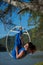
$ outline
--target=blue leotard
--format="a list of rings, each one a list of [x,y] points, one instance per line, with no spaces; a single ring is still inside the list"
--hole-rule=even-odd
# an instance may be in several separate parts
[[[22,31],[20,31],[20,32],[16,34],[15,40],[14,47],[11,53],[12,56],[14,56],[12,57],[16,59],[16,47],[18,47],[18,55],[22,50],[25,51],[25,48],[22,47],[22,43],[20,37],[20,36],[22,33]]]

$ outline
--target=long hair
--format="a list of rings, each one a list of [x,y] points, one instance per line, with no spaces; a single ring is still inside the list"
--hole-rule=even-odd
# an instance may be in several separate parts
[[[31,42],[29,42],[29,46],[30,50],[36,50],[36,46]]]

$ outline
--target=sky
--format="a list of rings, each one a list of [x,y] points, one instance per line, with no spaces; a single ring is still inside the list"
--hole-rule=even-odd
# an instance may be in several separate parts
[[[17,9],[14,13],[14,11],[12,11],[11,21],[12,20],[15,25],[16,23],[16,26],[21,26],[25,28],[26,30],[30,30],[31,29],[35,27],[33,26],[28,26],[28,22],[27,21],[30,16],[30,14],[29,13],[25,13],[25,14],[21,16],[21,21],[19,15],[17,15],[18,7]],[[0,24],[0,38],[2,38],[6,36],[8,34],[9,30],[6,31],[4,28],[4,27],[3,23],[1,23]],[[4,10],[8,5],[7,3],[5,7],[5,3],[3,1],[3,5],[0,6],[0,10],[3,10],[4,12]],[[8,17],[9,19],[9,15],[8,13]],[[0,23],[1,21],[0,19]],[[26,0],[26,1],[27,1],[28,0]],[[21,22],[21,23],[20,24],[20,22]]]

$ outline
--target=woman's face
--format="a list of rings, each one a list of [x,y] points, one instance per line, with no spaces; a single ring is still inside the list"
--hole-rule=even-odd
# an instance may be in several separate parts
[[[29,44],[27,42],[24,46],[24,47],[27,52],[29,48]]]

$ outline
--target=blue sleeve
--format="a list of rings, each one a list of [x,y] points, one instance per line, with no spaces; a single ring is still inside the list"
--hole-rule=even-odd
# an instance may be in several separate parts
[[[20,53],[21,51],[25,51],[25,48],[21,48],[21,50],[20,48],[18,52]]]

